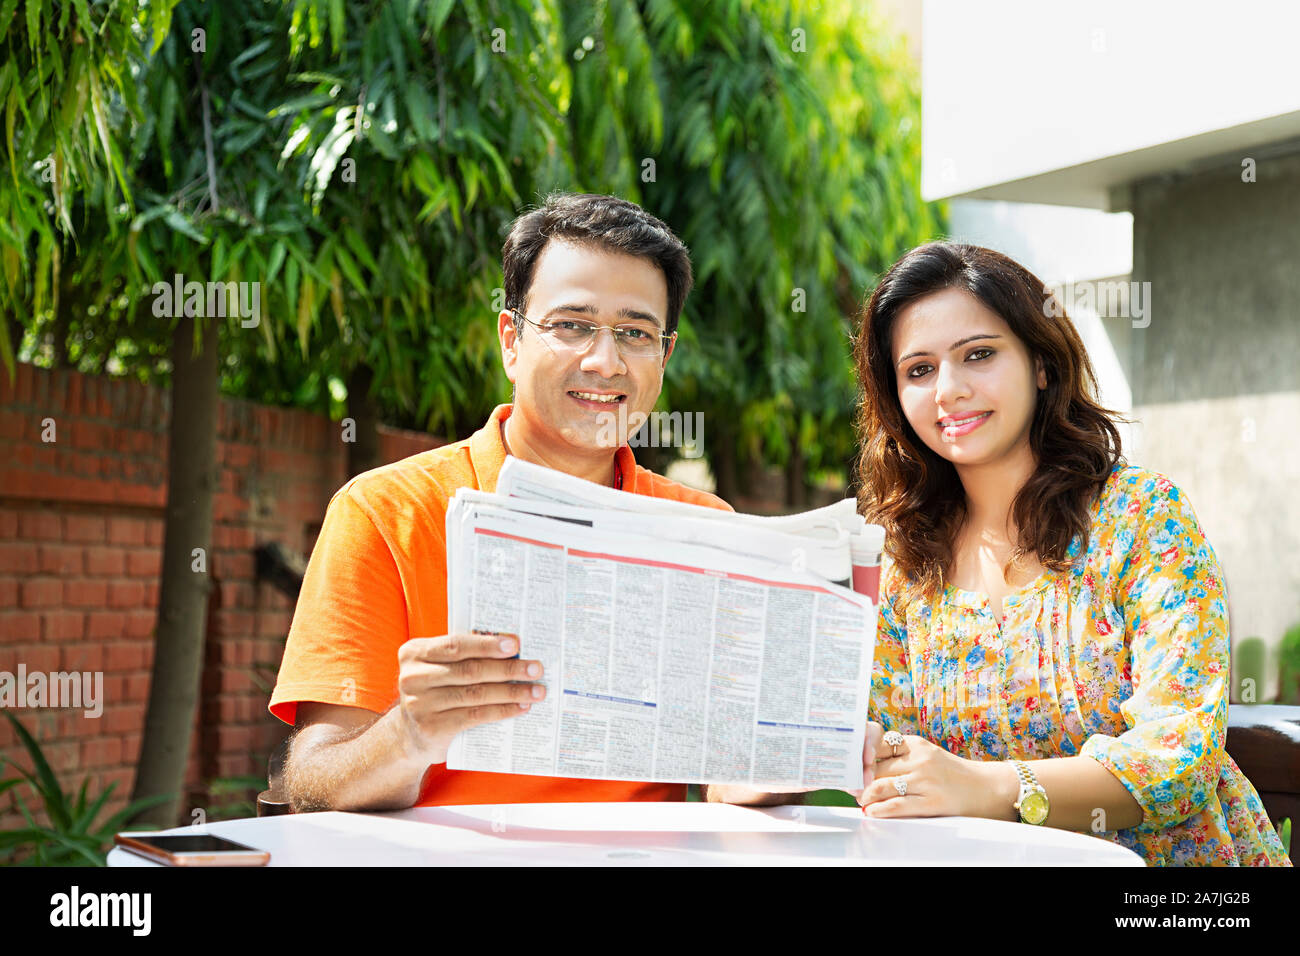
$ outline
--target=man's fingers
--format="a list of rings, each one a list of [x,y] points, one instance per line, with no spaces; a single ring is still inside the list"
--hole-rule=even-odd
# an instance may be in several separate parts
[[[510,703],[531,705],[545,699],[546,689],[542,684],[520,683],[478,683],[462,685],[450,685],[430,688],[421,695],[421,707],[432,713],[445,713],[453,710]]]
[[[458,709],[444,713],[443,717],[454,727],[456,732],[478,725],[520,716],[528,713],[530,704],[507,703],[475,706]]]
[[[544,672],[541,662],[534,660],[476,658],[467,660],[440,664],[423,664],[412,668],[406,676],[408,681],[403,688],[407,693],[427,688],[513,681],[532,681],[540,679]]]
[[[517,635],[504,634],[451,634],[427,638],[413,638],[402,645],[401,652],[409,655],[414,659],[432,663],[451,663],[473,658],[509,658],[520,652]]]

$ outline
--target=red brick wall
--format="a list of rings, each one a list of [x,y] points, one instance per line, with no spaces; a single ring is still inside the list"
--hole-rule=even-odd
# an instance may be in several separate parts
[[[160,575],[166,486],[169,397],[165,391],[131,382],[19,365],[13,382],[0,366],[0,671],[81,671],[104,671],[103,715],[94,720],[75,708],[12,710],[38,739],[66,791],[90,774],[93,787],[117,783],[110,811],[123,805],[133,783],[147,703]],[[191,748],[185,810],[201,804],[203,784],[217,777],[266,774],[268,756],[288,730],[265,710],[292,614],[292,601],[255,577],[254,546],[275,540],[304,556],[309,553],[329,498],[345,479],[346,455],[340,425],[323,416],[222,398],[218,426],[219,481],[208,569],[213,582],[201,696]],[[442,443],[427,435],[381,428],[381,453],[388,462]],[[27,761],[8,721],[0,720],[0,753]],[[0,796],[0,829],[14,825],[21,819]],[[54,420],[55,442],[42,442],[42,421]]]

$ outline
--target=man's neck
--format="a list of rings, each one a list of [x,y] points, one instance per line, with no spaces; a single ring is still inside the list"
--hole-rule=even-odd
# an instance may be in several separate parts
[[[502,440],[507,453],[521,460],[540,465],[608,487],[614,487],[617,469],[616,460],[617,450],[610,452],[602,451],[595,455],[572,454],[552,447],[541,448],[530,441],[527,428],[517,424],[516,415],[512,414],[500,426]]]

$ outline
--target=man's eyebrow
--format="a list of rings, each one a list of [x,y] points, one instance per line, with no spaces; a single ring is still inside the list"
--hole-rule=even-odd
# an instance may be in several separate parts
[[[600,310],[594,305],[587,304],[583,305],[562,305],[554,307],[545,314],[544,318],[549,318],[556,313],[562,312],[593,316],[597,316]],[[662,326],[657,317],[652,314],[629,308],[623,308],[618,311],[617,315],[622,318],[648,322],[658,327]]]
[[[998,334],[982,333],[961,339],[951,345],[949,351],[954,350],[973,341],[985,339],[997,339],[1002,337]],[[896,367],[911,358],[927,355],[931,353],[921,351],[910,353],[900,358],[896,364]]]
[[[548,318],[558,312],[565,312],[592,315],[598,315],[598,309],[593,305],[560,305],[551,309],[545,314],[544,318]]]
[[[662,326],[657,317],[651,314],[637,310],[628,308],[624,308],[617,311],[620,317],[649,322],[657,327]]]

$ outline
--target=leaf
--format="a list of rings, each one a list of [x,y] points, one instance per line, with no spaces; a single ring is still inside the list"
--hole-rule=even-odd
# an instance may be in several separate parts
[[[317,109],[335,103],[335,97],[325,94],[310,94],[293,98],[282,103],[271,109],[266,115],[270,118],[276,118],[284,115]]]
[[[352,258],[343,248],[335,246],[334,251],[335,258],[339,267],[352,285],[363,298],[369,298],[370,292]],[[337,272],[330,277],[332,285],[337,277]]]
[[[127,821],[139,815],[142,811],[167,802],[173,799],[176,794],[166,793],[142,798],[133,802],[113,815],[96,829],[95,836],[101,839],[109,837],[125,828]],[[110,784],[109,791],[114,788],[116,784]],[[135,826],[127,829],[140,829],[141,827]]]
[[[412,126],[418,138],[426,142],[438,140],[438,132],[433,119],[435,107],[428,92],[424,87],[419,77],[412,76],[406,87],[406,106],[411,118]]]
[[[297,312],[299,289],[299,257],[295,248],[294,253],[288,260],[285,267],[285,287],[289,305],[288,314],[295,316]]]
[[[0,37],[5,37],[10,23],[18,5],[18,0],[4,0],[4,2],[0,7]]]
[[[37,743],[24,726],[10,712],[4,711],[3,716],[10,722],[32,761],[36,776],[15,765],[14,769],[27,779],[42,797],[50,820],[58,826],[66,828],[70,822],[65,798],[54,774]]]
[[[356,230],[349,228],[343,231],[343,238],[348,247],[360,261],[376,275],[381,271],[377,262],[369,249],[363,241],[361,236]]]
[[[196,229],[188,218],[179,211],[173,207],[168,207],[163,219],[171,228],[204,245],[208,243],[209,239]]]
[[[330,28],[332,51],[336,56],[339,52],[341,43],[345,36],[345,13],[343,0],[330,0]]]
[[[219,281],[225,273],[228,253],[227,243],[224,235],[219,235],[213,244],[211,263],[211,281]]]
[[[287,250],[284,240],[277,240],[273,247],[268,264],[266,282],[269,287],[273,283],[284,261]]]
[[[454,6],[455,0],[434,0],[429,5],[426,20],[426,30],[431,34],[436,36],[441,30]]]
[[[311,324],[314,317],[314,307],[315,285],[310,276],[303,276],[302,287],[298,300],[298,305],[296,325],[302,355],[305,360],[308,355],[308,343]]]
[[[267,39],[254,44],[237,57],[230,63],[229,68],[233,71],[237,73],[239,67],[258,56],[262,53],[271,48],[273,40]]]

